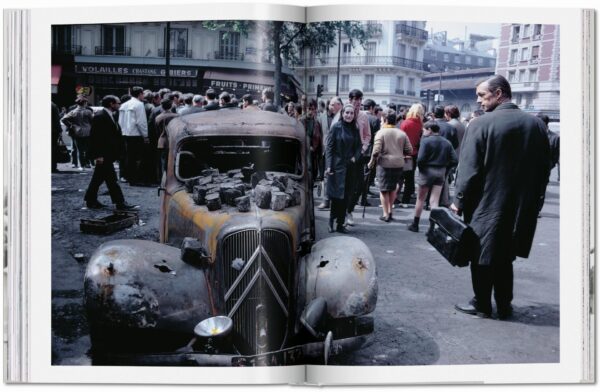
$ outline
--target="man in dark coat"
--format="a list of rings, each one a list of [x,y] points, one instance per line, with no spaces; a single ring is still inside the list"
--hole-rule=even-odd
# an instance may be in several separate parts
[[[471,226],[478,237],[478,245],[471,263],[472,284],[475,296],[468,305],[456,305],[456,309],[465,313],[489,317],[492,311],[491,296],[493,290],[499,320],[512,317],[513,281],[513,262],[516,257],[528,257],[532,244],[537,222],[538,208],[542,200],[548,176],[549,146],[543,123],[535,116],[522,112],[511,100],[511,86],[504,77],[496,75],[477,85],[478,102],[487,113],[471,122],[462,150],[456,185],[455,200],[451,207],[453,211],[464,214],[465,222]]]
[[[102,103],[103,109],[98,112],[93,116],[90,137],[90,146],[89,153],[90,159],[94,159],[95,165],[94,172],[84,198],[87,208],[96,209],[106,207],[97,200],[98,189],[103,182],[106,182],[112,202],[116,204],[116,208],[122,210],[131,210],[139,207],[126,203],[121,189],[117,182],[117,178],[113,163],[120,157],[122,141],[122,135],[120,127],[114,117],[114,113],[119,110],[120,100],[115,96],[109,95],[102,98]]]

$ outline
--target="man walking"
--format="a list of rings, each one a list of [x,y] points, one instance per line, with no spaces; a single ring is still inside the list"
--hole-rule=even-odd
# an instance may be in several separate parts
[[[140,167],[141,165],[144,143],[149,143],[148,134],[148,127],[145,108],[143,102],[143,88],[135,86],[131,90],[132,98],[122,105],[119,109],[119,121],[125,143],[124,166],[122,176],[132,185],[140,184],[141,179]]]
[[[121,188],[118,183],[113,163],[119,158],[120,154],[122,133],[119,126],[114,117],[114,112],[119,109],[120,101],[116,96],[108,95],[102,99],[103,110],[98,111],[93,117],[91,127],[89,156],[95,163],[95,167],[93,175],[84,198],[87,208],[96,209],[106,207],[97,200],[98,190],[102,183],[106,182],[112,202],[116,204],[116,208],[120,210],[131,210],[139,207],[126,204]]]
[[[492,314],[491,294],[493,289],[498,319],[506,319],[512,317],[513,281],[513,261],[518,257],[528,258],[536,228],[539,206],[542,201],[548,175],[549,146],[543,123],[537,118],[520,110],[511,100],[511,86],[503,76],[496,75],[477,85],[476,93],[478,102],[487,114],[472,121],[463,143],[456,185],[456,197],[450,208],[458,214],[463,213],[465,221],[472,227],[479,239],[471,263],[471,273],[474,298],[466,305],[455,305],[457,311],[488,317]]]

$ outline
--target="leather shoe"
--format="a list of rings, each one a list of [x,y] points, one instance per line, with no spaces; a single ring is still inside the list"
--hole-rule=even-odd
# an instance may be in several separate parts
[[[336,231],[343,234],[348,234],[351,232],[344,226],[337,226]]]
[[[507,320],[513,317],[513,311],[512,306],[509,305],[508,307],[497,307],[497,315],[499,320]]]
[[[132,210],[139,209],[139,205],[130,205],[124,202],[125,203],[120,203],[116,205],[116,209],[119,210]]]
[[[417,233],[419,232],[419,226],[417,225],[414,222],[407,226],[407,230]]]
[[[86,202],[86,207],[89,209],[100,209],[106,207],[105,205],[96,200],[97,201],[90,201]]]
[[[479,309],[474,305],[471,303],[465,305],[459,304],[458,304],[454,306],[456,310],[466,314],[473,315],[484,318],[490,318],[491,316],[491,312],[485,312]]]

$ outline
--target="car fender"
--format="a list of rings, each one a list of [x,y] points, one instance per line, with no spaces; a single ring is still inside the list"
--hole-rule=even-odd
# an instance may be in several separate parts
[[[346,236],[337,236],[321,240],[314,244],[309,254],[301,259],[299,271],[299,289],[298,298],[302,302],[301,309],[312,300],[319,297],[325,298],[327,304],[327,312],[330,317],[337,318],[365,315],[372,312],[376,307],[378,288],[376,266],[375,260],[366,244],[357,238]]]
[[[179,332],[191,333],[196,323],[211,316],[211,301],[204,271],[182,261],[180,249],[166,245],[144,240],[118,240],[108,242],[100,246],[91,257],[84,279],[85,305],[90,323],[95,328],[143,329],[154,328]]]

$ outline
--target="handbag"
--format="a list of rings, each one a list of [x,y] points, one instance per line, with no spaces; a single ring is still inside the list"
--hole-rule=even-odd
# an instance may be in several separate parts
[[[56,152],[57,150],[56,162],[59,163],[69,163],[71,160],[71,156],[69,151],[62,138],[63,137],[59,137],[57,141],[57,147]]]
[[[466,224],[457,216],[447,208],[432,208],[430,215],[430,227],[426,234],[427,240],[451,265],[461,267],[468,266],[470,261],[474,259],[477,243],[477,236],[471,227]]]

